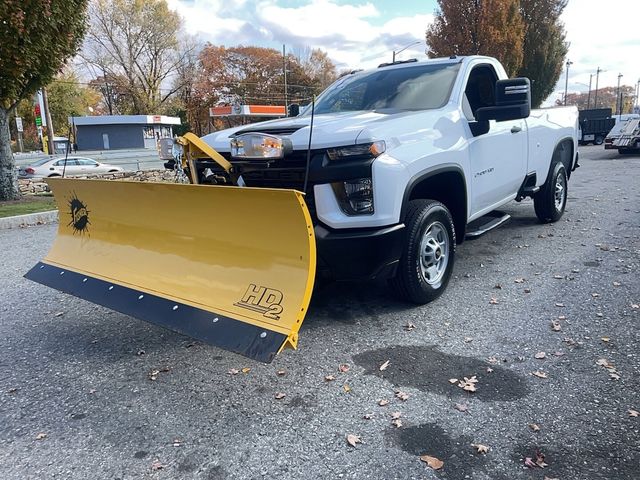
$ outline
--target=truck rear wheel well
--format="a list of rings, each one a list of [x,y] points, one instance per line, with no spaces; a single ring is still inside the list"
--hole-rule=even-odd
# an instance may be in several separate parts
[[[462,173],[456,170],[450,170],[429,175],[425,178],[419,179],[407,189],[403,206],[402,217],[404,219],[406,207],[409,201],[417,199],[430,199],[439,201],[445,205],[453,218],[456,235],[456,243],[461,243],[464,239],[467,220],[467,195],[465,182]]]
[[[570,178],[572,168],[574,159],[574,148],[572,139],[567,138],[562,140],[557,144],[553,154],[551,163],[550,170],[553,169],[553,166],[556,161],[560,161],[564,164],[567,174],[567,178]]]

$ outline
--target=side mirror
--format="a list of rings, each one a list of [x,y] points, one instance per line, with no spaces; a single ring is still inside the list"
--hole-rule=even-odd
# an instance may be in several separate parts
[[[495,120],[499,122],[504,121],[527,118],[530,114],[531,106],[531,89],[529,79],[524,77],[505,80],[498,80],[495,89],[495,106],[489,107],[482,107],[476,110],[476,119],[479,121]]]
[[[299,105],[297,104],[290,104],[288,108],[288,116],[291,117],[296,117],[299,115],[300,109]]]

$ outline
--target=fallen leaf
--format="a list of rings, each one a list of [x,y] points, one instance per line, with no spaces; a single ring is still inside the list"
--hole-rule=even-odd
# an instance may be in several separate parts
[[[64,314],[64,312],[58,312],[53,316],[58,317],[63,316]]]
[[[43,432],[41,432],[37,434],[35,438],[37,440],[42,440],[46,438],[47,436],[47,434]]]
[[[378,405],[380,406],[384,406],[388,405],[389,401],[386,399],[382,399],[378,401]]]
[[[524,291],[524,293],[528,293],[527,294],[531,293],[531,289],[529,288],[525,288]]]
[[[151,470],[156,471],[163,469],[165,465],[164,465],[158,460],[157,460],[153,462],[151,466]]]
[[[596,315],[598,317],[602,317],[604,316],[603,313],[599,312],[597,312]]]
[[[631,304],[631,308],[634,309],[640,309],[640,305],[638,304]]]
[[[396,419],[392,420],[392,425],[396,427],[397,428],[399,428],[403,426],[401,419]]]
[[[395,394],[396,397],[402,401],[406,401],[409,397],[410,396],[406,393],[401,391],[397,391]]]
[[[344,384],[343,387],[344,392],[347,393],[351,392],[351,388],[348,384]]]
[[[602,366],[605,368],[609,369],[613,369],[615,367],[610,363],[609,363],[607,359],[601,358],[596,361],[596,365]]]
[[[490,304],[494,305],[499,303],[497,299],[498,298],[492,297],[491,298],[489,302]]]
[[[495,370],[493,368],[489,367],[487,367],[486,370],[487,373],[491,373]]]
[[[621,282],[615,281],[613,282],[613,286],[618,287],[622,285]]]
[[[559,307],[563,307],[565,306],[564,303],[561,303],[559,302],[554,304],[556,305],[554,306]]]
[[[485,445],[481,444],[471,444],[471,446],[477,450],[477,453],[485,454],[489,451],[489,447]]]
[[[475,392],[477,389],[476,384],[478,381],[475,375],[471,377],[470,378],[466,377],[458,383],[458,387],[459,387],[466,391],[471,392]]]
[[[390,363],[390,360],[388,360],[384,362],[379,368],[380,371],[383,371],[387,369]]]
[[[339,371],[343,373],[345,373],[349,371],[350,370],[350,366],[347,364],[340,364],[339,367]]]
[[[142,350],[138,350],[136,353],[137,356],[141,356],[146,354],[145,350],[141,349]]]
[[[331,375],[326,375],[324,378],[324,380],[328,382],[329,381],[333,381],[335,380],[335,376]]]
[[[175,438],[173,441],[173,446],[176,447],[180,447],[182,444],[182,440],[179,438]]]
[[[435,457],[427,455],[423,455],[419,457],[421,461],[425,462],[428,466],[434,470],[438,470],[442,468],[444,466],[444,462],[441,460]]]
[[[393,420],[398,419],[400,418],[402,414],[398,411],[391,413],[391,417]]]
[[[554,478],[548,477],[545,475],[543,480],[560,480],[559,478],[555,477]]]
[[[609,374],[610,378],[615,379],[613,380],[618,380],[622,377],[615,372],[610,372]]]
[[[538,424],[534,423],[531,423],[528,425],[530,429],[534,432],[536,432],[540,431],[540,426]]]
[[[275,399],[279,400],[285,398],[286,396],[286,394],[282,392],[278,392],[274,395]]]
[[[464,341],[465,343],[469,343],[473,341],[473,338],[471,337],[464,337]]]
[[[449,383],[454,384],[458,383],[459,380],[456,378],[451,378],[450,380],[449,378]]]
[[[535,354],[534,357],[537,359],[545,359],[546,357],[546,353],[542,351]]]
[[[502,289],[502,286],[500,284],[496,284],[494,287],[494,289]]]
[[[559,317],[558,315],[558,320],[566,320],[566,316],[564,315],[560,315]]]
[[[286,370],[282,369],[278,370],[276,372],[277,377],[278,376],[282,376],[286,375]]]
[[[515,283],[519,284],[524,283],[525,279],[523,278],[517,278],[514,280],[514,284]]]
[[[534,372],[532,372],[532,375],[536,376],[536,377],[544,379],[548,378],[548,377],[547,373],[538,370]]]
[[[410,322],[406,322],[408,323],[404,326],[404,329],[407,331],[411,331],[415,329],[416,327],[416,325]]]
[[[526,457],[523,464],[529,468],[537,468],[538,466],[533,461],[531,457]]]
[[[595,293],[591,293],[591,295],[593,298],[597,298],[601,295],[598,293],[597,293],[593,292]]]
[[[610,342],[610,338],[608,337],[601,337],[601,340],[606,343]]]
[[[465,403],[456,403],[454,406],[455,409],[459,411],[464,413],[468,412],[468,405]]]
[[[368,413],[363,415],[363,419],[367,420],[371,420],[374,416],[374,414],[372,413]]]
[[[555,279],[561,279],[565,278],[561,275],[559,275],[557,274],[552,277]]]
[[[492,356],[487,358],[487,362],[492,363],[490,364],[495,364],[499,363],[499,361],[496,357]]]
[[[251,368],[247,367],[245,367],[241,369],[241,372],[245,374],[246,374],[250,372]]]
[[[629,409],[628,412],[629,416],[632,417],[636,417],[640,416],[640,412],[637,411],[632,409]]]
[[[90,394],[92,394],[96,393],[97,390],[95,389],[91,389],[87,392]]]
[[[8,389],[7,393],[11,394],[16,393],[19,389],[15,387],[13,387]]]
[[[348,434],[346,438],[347,442],[350,446],[355,447],[358,443],[362,443],[360,436],[353,434]]]
[[[554,331],[561,331],[561,326],[559,322],[555,320],[552,320],[551,323],[551,329]]]
[[[540,451],[536,451],[536,457],[535,464],[541,468],[544,468],[549,465],[544,461],[545,459],[545,455]]]
[[[229,375],[236,375],[240,373],[240,371],[234,368],[232,368],[226,373]]]

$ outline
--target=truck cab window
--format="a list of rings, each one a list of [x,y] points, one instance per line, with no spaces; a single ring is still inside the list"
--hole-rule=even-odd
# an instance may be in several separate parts
[[[475,118],[477,109],[483,107],[487,107],[495,105],[495,87],[497,80],[497,76],[493,67],[489,65],[481,65],[473,68],[470,74],[465,91],[465,95],[468,101],[473,117]]]

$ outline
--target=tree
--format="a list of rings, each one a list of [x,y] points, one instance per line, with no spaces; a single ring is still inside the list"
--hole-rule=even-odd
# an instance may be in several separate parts
[[[68,121],[69,117],[80,116],[86,115],[90,108],[95,111],[100,101],[100,93],[93,88],[84,86],[79,84],[77,76],[73,70],[67,69],[59,74],[53,81],[48,88],[49,106],[53,124],[56,135],[65,136],[69,135],[69,128]]]
[[[427,54],[431,57],[441,57],[453,55],[486,55],[495,57],[501,61],[508,75],[513,76],[521,66],[523,58],[522,48],[524,33],[524,23],[519,10],[519,0],[438,0],[439,7],[434,21],[426,32]]]
[[[567,0],[520,0],[520,10],[524,22],[523,63],[517,75],[527,77],[532,81],[532,105],[537,108],[552,92],[563,70],[564,60],[568,50],[568,44],[565,39],[564,27],[560,20],[560,16],[567,4]]]
[[[86,0],[3,0],[0,4],[0,81],[0,200],[14,199],[19,197],[14,160],[11,149],[9,118],[20,100],[30,97],[39,88],[47,84],[59,70],[67,58],[73,56],[77,51],[85,29]]]
[[[617,104],[620,100],[618,93],[617,87],[610,86],[598,89],[597,105],[595,105],[595,92],[593,89],[590,96],[588,93],[567,93],[567,105],[576,105],[580,110],[590,108],[610,108],[615,116]],[[621,85],[619,93],[622,95],[622,113],[632,113],[633,106],[635,102],[635,86]],[[556,99],[556,105],[564,105],[563,98]]]
[[[93,0],[89,10],[90,24],[82,54],[83,58],[92,69],[95,76],[104,78],[113,77],[126,79],[126,89],[132,105],[132,111],[125,113],[140,114],[156,113],[175,91],[175,89],[163,90],[163,86],[170,80],[184,59],[185,52],[181,51],[178,39],[182,23],[181,18],[169,9],[166,0]]]

